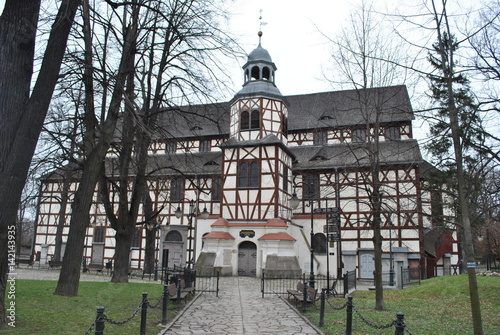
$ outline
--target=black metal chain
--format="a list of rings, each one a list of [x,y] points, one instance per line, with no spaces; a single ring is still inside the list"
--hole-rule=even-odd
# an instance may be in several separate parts
[[[157,301],[153,306],[149,301],[148,299],[148,306],[151,308],[157,308],[160,304],[162,301],[162,299],[164,295],[162,292],[162,294],[158,299]]]
[[[335,307],[330,301],[327,301],[331,308],[335,310],[341,310],[347,307],[347,302],[343,305],[339,307]]]
[[[403,323],[403,324],[405,328],[404,329],[407,334],[412,335],[413,335],[408,328],[404,322]]]
[[[119,322],[113,320],[104,315],[104,321],[108,322],[114,325],[123,325],[127,323],[133,319],[138,313],[142,308],[142,306],[143,302],[141,302],[138,307],[129,318],[123,321]]]
[[[88,328],[83,335],[90,335],[95,326],[96,322],[96,320],[94,320],[94,321]]]
[[[372,323],[363,317],[357,309],[356,309],[353,304],[353,309],[356,313],[362,320],[364,323],[373,328],[378,329],[384,329],[392,327],[396,324],[396,320],[394,320],[390,323],[385,325],[376,325]]]

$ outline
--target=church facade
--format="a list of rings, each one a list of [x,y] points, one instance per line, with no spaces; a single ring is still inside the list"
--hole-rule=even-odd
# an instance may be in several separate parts
[[[373,279],[374,262],[372,202],[375,188],[380,191],[383,262],[384,272],[391,268],[457,265],[459,253],[455,233],[439,228],[444,214],[439,193],[426,191],[425,185],[429,164],[423,160],[417,141],[413,138],[412,123],[414,116],[406,88],[399,86],[287,96],[282,95],[276,85],[276,66],[267,50],[260,45],[248,55],[248,62],[243,67],[243,86],[230,102],[182,107],[164,111],[159,118],[160,127],[168,130],[156,135],[150,148],[148,189],[156,216],[155,257],[158,267],[189,266],[203,272],[218,270],[224,275],[261,276],[263,272],[274,275],[310,273],[338,276],[356,269],[358,278]],[[50,174],[42,183],[34,246],[41,264],[48,263],[54,253],[56,230],[60,222],[61,194],[65,188],[58,174]],[[110,228],[96,189],[84,250],[85,263],[102,264],[112,261],[114,254],[114,231]],[[144,270],[146,225],[138,225],[130,253],[130,269]],[[70,195],[64,220],[62,250],[69,228]],[[77,178],[68,184],[69,193],[75,192],[78,182]]]

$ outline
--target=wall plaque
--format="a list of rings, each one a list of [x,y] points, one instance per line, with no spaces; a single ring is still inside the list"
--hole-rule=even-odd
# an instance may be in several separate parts
[[[240,233],[240,237],[245,238],[247,237],[252,238],[255,236],[255,231],[251,230],[241,230]]]

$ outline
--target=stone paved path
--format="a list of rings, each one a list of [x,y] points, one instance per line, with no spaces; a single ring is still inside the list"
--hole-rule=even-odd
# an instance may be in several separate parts
[[[322,332],[310,324],[304,319],[288,304],[277,296],[267,296],[263,299],[260,293],[260,280],[256,278],[244,277],[221,277],[220,286],[219,298],[213,294],[203,293],[165,330],[160,333],[165,335],[174,334],[227,334],[231,335],[278,334],[322,334]]]

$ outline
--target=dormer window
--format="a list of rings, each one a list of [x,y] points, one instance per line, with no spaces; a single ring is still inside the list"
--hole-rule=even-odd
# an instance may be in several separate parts
[[[259,129],[260,127],[260,113],[258,110],[254,110],[250,112],[245,110],[241,112],[241,122],[240,129],[242,130],[246,130]]]
[[[312,157],[310,161],[324,161],[328,159],[325,156],[321,155],[317,155],[313,157],[313,159]]]
[[[200,126],[196,125],[194,126],[190,129],[191,131],[202,130],[202,128]]]
[[[329,115],[323,115],[318,119],[322,121],[323,120],[333,120],[333,117]]]

